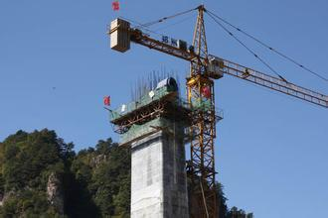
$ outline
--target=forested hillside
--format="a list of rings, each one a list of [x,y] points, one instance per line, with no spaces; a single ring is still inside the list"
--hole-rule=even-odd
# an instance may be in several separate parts
[[[120,148],[111,139],[101,140],[93,147],[75,153],[73,143],[65,143],[63,139],[59,138],[54,131],[46,129],[29,133],[20,130],[0,143],[0,217],[99,217],[129,217],[130,191],[130,150]],[[229,212],[227,210],[226,201],[220,184],[218,187],[221,217],[228,217]]]
[[[117,215],[121,217],[128,217],[130,192],[130,160],[129,150],[120,148],[109,139],[105,141],[101,140],[93,147],[80,151],[77,155],[73,150],[74,144],[65,142],[57,136],[55,132],[46,129],[30,133],[19,131],[0,144],[0,201],[0,217],[113,217]]]

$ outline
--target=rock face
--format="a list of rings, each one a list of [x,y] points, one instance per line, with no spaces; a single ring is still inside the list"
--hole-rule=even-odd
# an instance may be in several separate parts
[[[91,167],[97,168],[100,164],[101,163],[107,160],[107,155],[99,154],[101,155],[98,155],[94,157],[93,156],[90,162]]]
[[[0,193],[0,206],[3,206],[4,200],[4,195]]]
[[[17,195],[14,191],[9,191],[9,192],[1,194],[0,195],[0,206],[3,206],[6,201],[7,200],[11,197]]]
[[[47,192],[48,200],[50,203],[59,214],[64,214],[64,197],[62,184],[61,180],[57,174],[53,173],[51,173],[48,179],[47,188]]]

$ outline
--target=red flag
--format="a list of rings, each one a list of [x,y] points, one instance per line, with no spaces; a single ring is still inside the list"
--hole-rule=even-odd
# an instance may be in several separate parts
[[[115,1],[113,2],[112,3],[112,8],[114,11],[118,11],[120,8],[119,1]]]
[[[202,91],[202,95],[206,98],[210,98],[211,96],[211,91],[209,86],[204,86],[206,87],[203,87],[201,91]]]
[[[105,96],[103,100],[104,104],[104,105],[109,106],[110,106],[110,102],[111,104],[110,100],[110,96]]]

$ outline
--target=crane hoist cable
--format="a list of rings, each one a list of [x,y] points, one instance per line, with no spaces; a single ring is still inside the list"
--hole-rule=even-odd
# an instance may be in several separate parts
[[[240,28],[239,28],[221,17],[212,12],[208,10],[206,11],[209,15],[210,14],[218,19],[227,25],[231,27],[237,31],[243,34],[249,38],[253,40],[261,45],[266,48],[280,56],[285,59],[289,61],[299,67],[324,81],[328,82],[328,78],[325,77],[321,75],[321,74],[310,69],[304,65],[300,63],[294,59],[284,54],[278,50],[270,46],[259,39],[257,37],[253,36]]]
[[[262,58],[251,49],[243,42],[230,31],[217,19],[211,14],[209,13],[207,13],[214,21],[216,23],[226,32],[232,37],[241,45],[250,53],[263,64],[271,71],[275,74],[281,79],[287,83],[290,83],[281,75],[271,66]]]

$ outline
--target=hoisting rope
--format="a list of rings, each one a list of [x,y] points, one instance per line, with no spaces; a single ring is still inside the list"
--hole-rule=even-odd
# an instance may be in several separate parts
[[[267,44],[262,41],[256,37],[253,36],[245,31],[241,29],[219,16],[212,12],[208,10],[207,9],[207,14],[213,16],[232,28],[258,43],[264,47],[275,53],[283,58],[287,60],[311,74],[327,82],[328,82],[328,78],[327,78],[323,76],[319,73],[312,70],[300,63],[294,59],[284,54],[278,50]]]
[[[203,202],[206,214],[206,217],[209,218],[209,214],[206,202],[205,195],[202,183],[202,181],[200,181],[200,185],[201,189],[202,197]]]
[[[225,31],[232,37],[240,44],[249,52],[263,64],[270,70],[275,74],[281,79],[285,82],[288,83],[288,81],[281,75],[271,66],[263,59],[251,49],[237,37],[223,25],[222,24],[222,23],[210,13],[208,12],[207,14],[213,19],[215,23],[216,23]],[[207,12],[206,10],[205,12]]]

